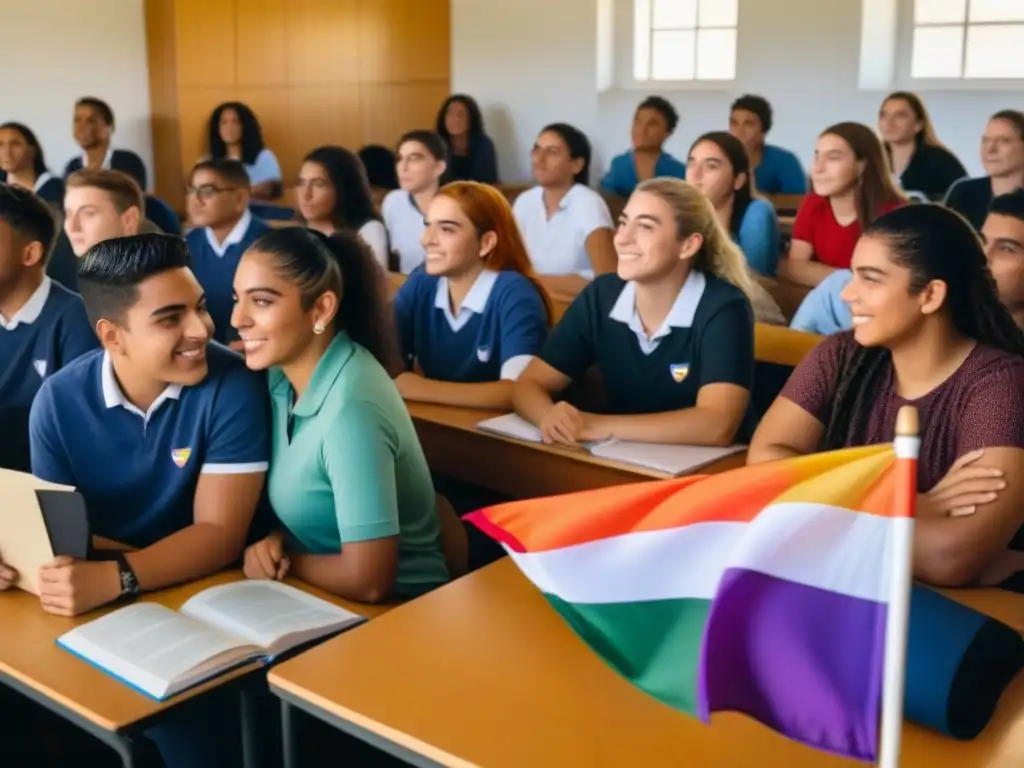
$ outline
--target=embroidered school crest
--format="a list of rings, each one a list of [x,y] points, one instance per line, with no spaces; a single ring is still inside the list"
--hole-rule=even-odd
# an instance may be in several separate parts
[[[680,383],[687,377],[689,369],[689,364],[670,364],[670,373],[673,379],[676,383]]]
[[[189,459],[191,454],[191,448],[184,448],[182,449],[175,449],[171,451],[171,457],[176,466],[180,468],[183,468]]]
[[[477,356],[479,361],[483,363],[487,363],[491,356],[491,350],[489,346],[482,346],[477,349]]]

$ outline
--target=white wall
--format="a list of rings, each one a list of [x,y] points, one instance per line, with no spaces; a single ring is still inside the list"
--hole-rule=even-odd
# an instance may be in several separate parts
[[[0,54],[0,71],[5,73],[0,101],[0,121],[19,121],[33,130],[43,147],[49,168],[59,174],[69,159],[80,152],[72,136],[73,108],[76,98],[90,94],[106,101],[115,112],[116,124],[113,146],[133,150],[141,156],[152,176],[152,149],[149,117],[150,113],[143,0],[1,0],[0,5],[0,28],[4,31]]]
[[[587,132],[595,148],[596,171],[602,172],[611,156],[628,148],[630,124],[635,104],[658,87],[640,91],[616,89],[600,95],[596,94],[597,0],[452,0],[452,88],[478,97],[498,148],[500,169],[505,180],[520,181],[529,179],[529,149],[540,127],[555,120],[567,121]],[[808,166],[817,134],[830,124],[851,119],[875,126],[883,93],[858,90],[861,3],[845,0],[741,0],[737,80],[722,89],[662,91],[678,108],[682,120],[667,149],[684,158],[694,138],[703,132],[727,127],[729,105],[736,96],[749,92],[762,94],[773,103],[776,122],[769,141],[793,149]],[[1024,91],[959,90],[921,91],[941,137],[972,173],[981,173],[979,154],[980,137],[988,116],[999,109],[1024,107]],[[628,37],[617,32],[616,69],[629,57]],[[617,0],[617,20],[630,13],[631,0]]]

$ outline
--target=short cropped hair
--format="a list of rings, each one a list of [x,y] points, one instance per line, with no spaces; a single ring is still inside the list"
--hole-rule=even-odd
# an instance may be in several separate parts
[[[1013,192],[1000,195],[993,198],[988,209],[988,213],[1013,217],[1024,222],[1024,189],[1018,189]]]
[[[105,124],[113,129],[115,126],[115,121],[114,114],[110,106],[104,101],[96,97],[88,96],[77,99],[75,107],[85,106],[91,108],[96,111]]]
[[[644,109],[652,109],[659,112],[663,117],[667,124],[669,134],[673,133],[678,125],[679,117],[678,113],[674,106],[668,101],[662,97],[658,96],[649,96],[637,106],[637,110]]]
[[[236,188],[250,189],[250,179],[243,163],[237,159],[219,158],[210,158],[197,162],[191,170],[189,179],[192,179],[197,171],[207,170],[215,174],[219,179]]]
[[[395,148],[400,148],[402,144],[411,141],[417,142],[423,145],[434,158],[439,161],[448,161],[448,148],[446,144],[439,134],[434,131],[423,129],[418,129],[409,131],[402,135]]]
[[[40,241],[44,250],[44,263],[48,258],[56,238],[57,230],[56,220],[52,211],[45,201],[33,192],[16,186],[0,183],[0,219],[8,225],[20,239],[27,243]]]
[[[162,234],[141,234],[102,241],[88,250],[80,262],[78,270],[78,285],[90,321],[94,327],[101,318],[123,324],[124,315],[138,300],[140,284],[150,278],[165,272],[189,266],[189,252],[185,241],[177,236]]]
[[[746,94],[736,99],[731,105],[730,112],[738,110],[748,111],[757,116],[761,124],[763,132],[767,134],[771,130],[773,123],[773,110],[769,101],[760,95]]]
[[[104,169],[82,169],[71,174],[66,181],[65,188],[80,187],[91,187],[99,189],[107,193],[110,197],[118,213],[123,213],[131,207],[139,208],[141,218],[145,213],[145,202],[143,193],[141,188],[134,178],[120,171]]]

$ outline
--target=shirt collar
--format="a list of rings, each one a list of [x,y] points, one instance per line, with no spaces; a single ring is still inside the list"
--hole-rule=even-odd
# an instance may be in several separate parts
[[[15,330],[19,324],[29,325],[35,322],[41,314],[50,294],[52,286],[52,279],[44,275],[40,284],[30,297],[14,315],[9,321],[0,314],[0,328],[9,331]]]
[[[143,412],[128,400],[118,384],[114,374],[112,360],[108,352],[104,352],[101,370],[101,384],[105,407],[111,409],[119,406],[140,417],[147,422],[166,400],[179,400],[183,386],[170,383],[152,404],[147,411]]]
[[[35,182],[33,189],[34,192],[38,193],[41,188],[53,177],[48,171],[44,171],[43,173],[38,176]]]
[[[109,146],[100,168],[106,170],[111,169],[112,159],[114,151],[113,147]],[[82,168],[88,168],[88,154],[83,151],[81,158]]]
[[[692,326],[696,311],[706,286],[706,277],[701,271],[691,270],[683,286],[680,290],[669,312],[658,331],[649,337],[653,340],[669,335],[672,328],[688,328]],[[636,283],[629,280],[621,292],[609,315],[610,319],[629,325],[631,329],[638,333],[643,333],[643,326],[635,309],[636,291]]]
[[[222,258],[230,247],[242,241],[243,240],[252,221],[252,213],[247,209],[231,231],[230,231],[223,242],[218,244],[211,228],[206,226],[205,231],[207,240],[211,248],[217,256]]]
[[[473,314],[483,314],[500,272],[488,269],[483,269],[464,298],[457,314],[453,314],[451,310],[450,292],[448,280],[445,276],[439,279],[435,297],[435,308],[443,311],[449,325],[453,331],[457,332],[469,321]]]
[[[317,363],[306,390],[294,405],[292,412],[295,416],[306,417],[316,416],[345,366],[355,353],[356,347],[347,334],[339,331]],[[280,378],[271,383],[271,391],[278,394],[283,387],[290,404],[292,389],[286,377],[280,371]]]

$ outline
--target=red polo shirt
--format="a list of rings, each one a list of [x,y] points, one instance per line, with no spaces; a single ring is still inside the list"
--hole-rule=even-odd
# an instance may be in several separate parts
[[[846,269],[850,268],[853,251],[861,233],[861,226],[857,220],[845,226],[839,224],[836,220],[829,199],[809,192],[805,197],[794,222],[792,239],[810,243],[813,248],[815,261],[835,268]],[[902,202],[885,204],[877,215],[881,215],[901,206]]]

